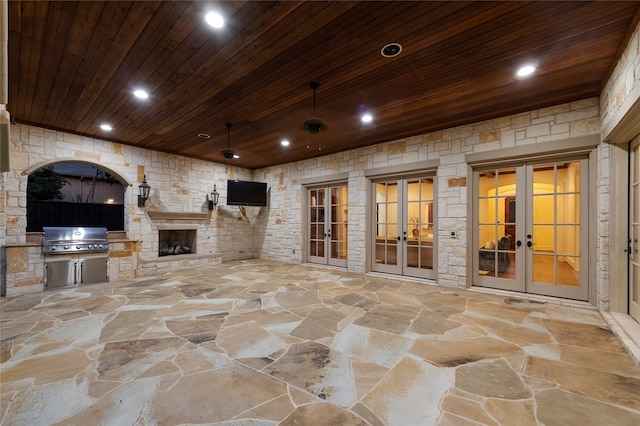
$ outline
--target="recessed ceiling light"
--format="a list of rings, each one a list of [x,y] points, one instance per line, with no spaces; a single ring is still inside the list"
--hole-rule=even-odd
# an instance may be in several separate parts
[[[149,94],[144,90],[140,89],[137,89],[133,92],[134,96],[135,96],[140,99],[147,99],[149,98]]]
[[[531,75],[535,72],[536,68],[534,65],[528,64],[519,68],[516,74],[519,77],[526,77]]]
[[[383,56],[389,58],[399,55],[402,50],[402,46],[398,43],[393,42],[395,43],[390,43],[384,46],[381,50],[382,57]]]
[[[290,144],[291,143],[287,140],[285,139],[280,142],[282,146],[289,146]]]
[[[113,129],[112,126],[106,123],[104,123],[100,125],[100,128],[105,131],[111,131]]]
[[[205,16],[205,20],[207,24],[214,28],[218,29],[223,28],[225,24],[224,19],[219,13],[215,12],[208,12]]]
[[[361,116],[361,121],[364,123],[368,123],[372,122],[373,118],[372,114],[366,113]]]

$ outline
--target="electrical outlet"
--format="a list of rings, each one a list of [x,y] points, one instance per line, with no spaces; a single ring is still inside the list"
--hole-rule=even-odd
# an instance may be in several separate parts
[[[450,232],[450,237],[453,238],[457,238],[457,231],[453,230],[451,231]]]

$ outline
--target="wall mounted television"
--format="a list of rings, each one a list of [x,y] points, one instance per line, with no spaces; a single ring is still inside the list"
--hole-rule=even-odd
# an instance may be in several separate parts
[[[267,206],[267,183],[237,180],[227,180],[227,205],[246,206]]]

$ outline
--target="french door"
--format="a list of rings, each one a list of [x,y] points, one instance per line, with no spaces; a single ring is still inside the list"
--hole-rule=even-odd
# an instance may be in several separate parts
[[[627,252],[629,256],[629,314],[638,321],[640,322],[640,247],[639,243],[640,237],[640,138],[636,138],[630,145],[629,196],[629,232]]]
[[[582,300],[588,300],[588,235],[588,158],[579,158],[568,161],[553,161],[517,164],[511,167],[487,168],[474,170],[474,245],[474,285],[544,295]]]
[[[348,233],[348,193],[346,185],[336,185],[308,190],[308,216],[309,220],[308,229],[308,242],[307,246],[308,262],[346,267],[347,263]]]
[[[434,249],[435,238],[434,215],[434,176],[422,176],[379,181],[373,183],[375,197],[374,206],[375,221],[373,221],[375,241],[373,241],[372,266],[373,271],[424,278],[436,278],[434,267],[435,262]]]

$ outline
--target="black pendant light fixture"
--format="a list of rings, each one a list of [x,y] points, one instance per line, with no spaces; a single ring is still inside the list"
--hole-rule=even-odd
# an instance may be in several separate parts
[[[222,149],[221,152],[225,159],[236,159],[240,158],[238,154],[233,150],[230,147],[230,129],[232,125],[232,124],[227,122],[225,125],[227,127],[228,141],[228,145],[226,149]]]
[[[316,91],[320,85],[318,82],[311,82],[310,86],[313,91],[313,117],[305,120],[304,125],[305,129],[308,131],[309,135],[314,135],[319,134],[327,130],[327,127],[323,120],[322,120],[316,116]],[[321,150],[321,139],[322,138],[318,137],[318,150]],[[309,148],[311,144],[307,144],[307,148]]]

